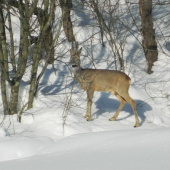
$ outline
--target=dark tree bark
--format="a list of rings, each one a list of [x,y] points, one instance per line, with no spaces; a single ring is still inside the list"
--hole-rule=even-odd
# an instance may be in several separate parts
[[[1,92],[3,104],[4,112],[5,115],[8,115],[9,114],[9,110],[7,98],[6,87],[6,82],[5,73],[3,67],[4,69],[4,60],[2,50],[1,37],[0,40],[0,68],[1,76],[0,74],[1,80],[0,78],[1,84]]]
[[[7,97],[6,88],[6,80],[10,79],[9,78],[8,69],[8,58],[7,49],[6,38],[5,27],[5,23],[3,13],[3,7],[0,3],[0,63],[1,79],[1,90],[3,105],[4,110],[4,114],[7,115],[9,114],[9,109]]]
[[[141,30],[143,38],[142,43],[142,44],[144,51],[147,62],[147,73],[150,74],[153,72],[152,69],[153,64],[156,60],[157,62],[158,55],[157,44],[155,38],[155,30],[153,29],[152,12],[152,0],[139,0],[139,6],[141,18]]]
[[[64,31],[68,41],[71,42],[75,41],[75,37],[74,36],[72,23],[70,15],[71,10],[73,5],[72,4],[72,0],[60,0],[61,10],[62,8],[63,23]]]
[[[41,49],[41,40],[39,40],[38,45],[37,43],[36,47],[33,57],[33,61],[31,73],[30,85],[29,96],[28,105],[28,109],[31,109],[33,106],[34,96],[36,84],[37,74],[39,61],[39,57]]]
[[[43,37],[44,37],[43,43],[44,42],[45,49],[48,55],[46,56],[48,57],[47,60],[48,64],[53,64],[54,60],[55,50],[53,49],[55,49],[53,45],[52,46],[53,42],[53,39],[52,28],[50,25],[47,30],[45,32]]]

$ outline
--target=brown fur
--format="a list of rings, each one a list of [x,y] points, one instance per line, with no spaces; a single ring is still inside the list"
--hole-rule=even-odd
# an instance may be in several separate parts
[[[131,80],[128,75],[120,71],[111,70],[93,69],[82,69],[80,66],[80,59],[81,49],[78,50],[78,47],[75,48],[77,49],[73,48],[70,50],[71,58],[71,63],[75,77],[79,84],[81,89],[85,90],[87,93],[87,109],[85,117],[89,122],[91,119],[91,112],[92,102],[93,96],[95,91],[110,92],[118,98],[120,102],[120,105],[114,116],[110,119],[110,121],[114,121],[118,117],[119,113],[124,106],[127,101],[131,106],[133,110],[135,117],[136,123],[134,127],[138,127],[139,125],[139,121],[136,108],[136,105],[133,99],[130,97],[128,92]]]

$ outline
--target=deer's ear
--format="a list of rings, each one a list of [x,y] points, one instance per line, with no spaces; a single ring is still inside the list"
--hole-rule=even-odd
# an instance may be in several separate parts
[[[80,55],[82,50],[82,46],[78,51],[77,54]]]

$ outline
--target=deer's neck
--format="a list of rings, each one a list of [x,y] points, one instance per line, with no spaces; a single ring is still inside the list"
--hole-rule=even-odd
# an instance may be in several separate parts
[[[73,74],[74,72],[75,77],[79,84],[81,84],[81,83],[83,79],[83,69],[80,67],[73,69]]]
[[[81,67],[79,68],[78,68],[73,71],[75,76],[75,78],[78,82],[81,89],[86,90],[87,90],[89,85],[89,81],[88,78],[87,80],[85,75],[87,70],[88,69],[82,69]]]
[[[77,67],[73,69],[73,72],[76,78],[81,76],[82,72],[82,68],[81,67]]]

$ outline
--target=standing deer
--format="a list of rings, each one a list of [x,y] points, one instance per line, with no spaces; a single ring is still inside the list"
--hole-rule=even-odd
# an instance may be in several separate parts
[[[82,48],[78,49],[78,43],[76,43],[72,45],[72,49],[70,51],[71,59],[71,63],[75,77],[79,84],[80,88],[86,91],[87,93],[87,109],[86,113],[84,117],[87,118],[87,122],[91,120],[91,112],[92,102],[93,96],[95,91],[107,92],[111,92],[111,94],[116,96],[119,100],[120,101],[120,105],[115,114],[112,118],[108,119],[113,122],[118,117],[119,113],[124,106],[127,101],[131,106],[133,110],[135,117],[136,123],[133,127],[138,127],[139,125],[139,121],[137,112],[136,108],[136,104],[132,98],[130,97],[128,92],[131,81],[131,80],[128,75],[120,71],[112,70],[92,69],[86,68],[88,69],[82,69],[80,65],[80,56]]]

